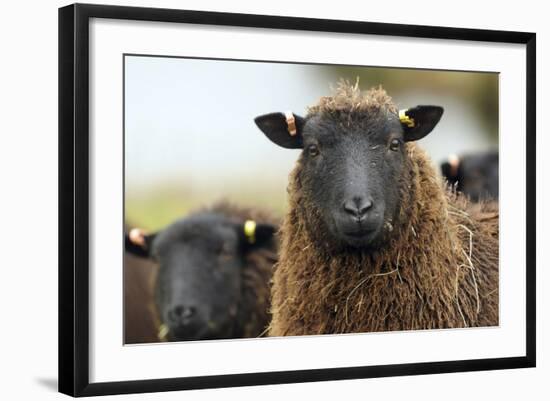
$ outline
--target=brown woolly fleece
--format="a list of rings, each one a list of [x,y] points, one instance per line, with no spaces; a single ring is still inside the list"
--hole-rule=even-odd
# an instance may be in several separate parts
[[[400,186],[401,198],[399,216],[387,233],[388,241],[384,247],[375,252],[357,250],[341,252],[317,245],[318,230],[323,230],[315,206],[303,196],[300,180],[302,166],[300,158],[289,178],[289,210],[282,225],[279,261],[276,266],[272,288],[272,320],[269,336],[304,335],[472,327],[499,325],[498,244],[498,203],[471,204],[463,197],[444,187],[427,155],[412,142],[406,145],[407,155],[402,175],[395,183]],[[310,109],[310,113],[315,113],[331,102],[341,105],[342,101],[322,100],[320,105]],[[381,107],[395,107],[384,103]]]
[[[317,104],[308,108],[308,115],[321,114],[352,114],[358,112],[369,112],[384,109],[392,113],[397,113],[398,109],[391,98],[381,86],[373,88],[365,92],[360,91],[358,80],[355,85],[351,85],[345,80],[340,80],[333,95],[321,97]]]
[[[236,318],[235,331],[236,337],[245,338],[262,336],[266,334],[270,319],[270,282],[273,272],[273,267],[277,259],[277,238],[273,237],[272,245],[253,250],[246,255],[244,267],[242,271],[242,294]],[[158,338],[161,322],[154,301],[154,288],[159,266],[148,261],[144,262],[152,267],[147,277],[143,274],[138,275],[128,272],[138,260],[130,255],[131,265],[125,265],[125,335],[126,343],[152,342],[164,341],[164,338]],[[217,212],[237,222],[241,222],[251,219],[259,223],[268,223],[277,226],[281,223],[266,211],[256,208],[240,207],[225,201],[221,201],[208,208],[199,209],[195,212]],[[130,282],[132,278],[138,279],[140,283]],[[141,292],[138,296],[134,288],[140,288]],[[151,326],[153,326],[155,335],[151,337]]]

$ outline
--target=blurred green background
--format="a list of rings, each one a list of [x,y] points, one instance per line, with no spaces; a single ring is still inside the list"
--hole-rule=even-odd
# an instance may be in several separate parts
[[[307,106],[315,103],[320,96],[329,95],[332,87],[341,77],[353,82],[358,78],[363,90],[382,84],[401,109],[419,104],[435,104],[445,107],[445,113],[437,128],[419,143],[429,152],[434,164],[438,164],[450,154],[460,154],[498,148],[498,73],[441,71],[371,67],[334,66],[130,56],[125,57],[125,220],[131,225],[155,231],[193,210],[223,199],[250,206],[262,206],[282,215],[286,207],[286,191],[287,177],[300,151],[279,148],[267,140],[252,121],[258,115],[276,111],[292,110],[296,114],[305,115]]]

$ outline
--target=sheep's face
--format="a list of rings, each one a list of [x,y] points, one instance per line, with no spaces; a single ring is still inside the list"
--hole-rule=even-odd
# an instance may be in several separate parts
[[[157,310],[163,323],[168,330],[168,339],[174,341],[231,338],[237,329],[235,325],[241,298],[242,272],[247,252],[270,239],[274,231],[273,227],[265,225],[256,228],[255,244],[250,244],[250,237],[245,236],[243,222],[236,222],[216,213],[205,213],[192,216],[174,223],[154,236],[150,236],[146,242],[149,250],[148,255],[160,265],[156,283],[155,293]]]
[[[356,247],[376,247],[384,237],[384,233],[391,225],[398,208],[401,171],[405,156],[403,130],[396,114],[384,113],[351,116],[350,123],[342,124],[337,117],[313,116],[305,122],[302,133],[303,139],[300,179],[304,198],[316,208],[332,238],[345,245]]]
[[[410,119],[414,116],[415,127],[408,127],[412,123],[385,108],[366,111],[325,113],[311,115],[305,119],[295,116],[297,131],[295,135],[289,135],[286,115],[275,113],[256,118],[256,123],[272,141],[285,148],[301,148],[299,178],[303,206],[314,210],[323,227],[308,227],[315,234],[327,232],[330,243],[357,248],[376,248],[382,245],[392,231],[395,218],[400,208],[400,191],[404,184],[402,178],[406,155],[404,142],[419,139],[431,131],[440,118],[443,110],[435,106],[419,106],[408,111]],[[313,215],[311,209],[308,214]]]

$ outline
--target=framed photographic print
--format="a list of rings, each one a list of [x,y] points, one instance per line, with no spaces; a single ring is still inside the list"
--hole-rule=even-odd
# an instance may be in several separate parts
[[[531,367],[535,364],[535,34],[531,33],[146,8],[76,4],[59,9],[59,390],[72,396],[82,396]]]

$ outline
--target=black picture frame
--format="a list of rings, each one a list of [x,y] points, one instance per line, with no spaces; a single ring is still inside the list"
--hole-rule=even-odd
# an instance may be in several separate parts
[[[74,4],[59,9],[59,295],[59,391],[72,396],[83,396],[256,385],[441,373],[534,367],[536,363],[535,255],[536,233],[535,175],[536,115],[536,33],[424,26],[257,15],[98,5]],[[93,383],[89,381],[89,265],[89,161],[88,102],[89,20],[94,17],[111,19],[172,22],[213,25],[395,36],[524,44],[526,48],[526,161],[526,255],[526,354],[518,357],[339,368],[145,380]]]

